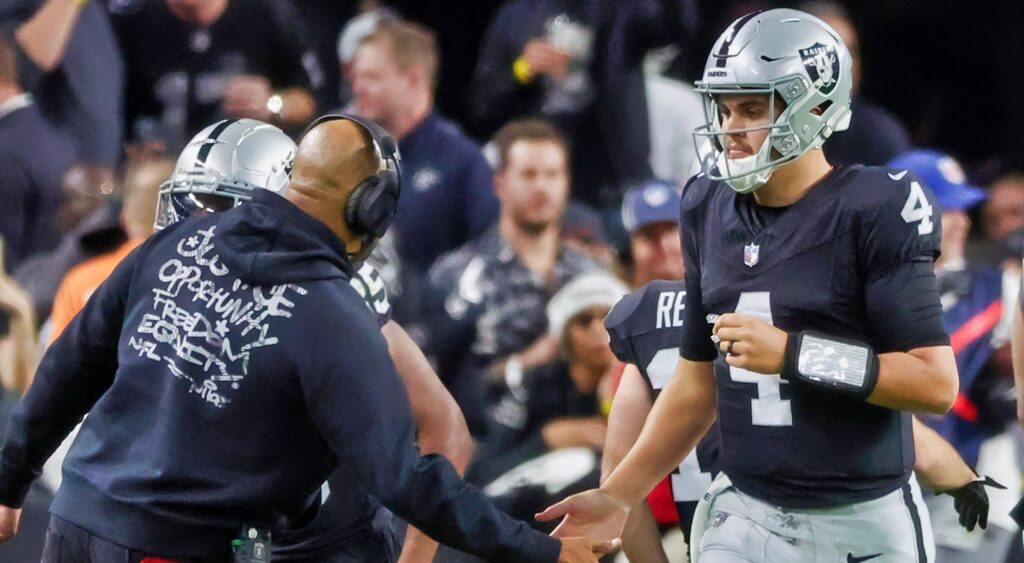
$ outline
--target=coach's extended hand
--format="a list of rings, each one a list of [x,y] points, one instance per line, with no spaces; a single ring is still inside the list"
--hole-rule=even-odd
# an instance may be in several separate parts
[[[606,541],[597,541],[582,537],[566,537],[561,539],[561,550],[559,556],[558,563],[582,563],[597,562],[598,558],[618,548],[621,544],[620,540]]]

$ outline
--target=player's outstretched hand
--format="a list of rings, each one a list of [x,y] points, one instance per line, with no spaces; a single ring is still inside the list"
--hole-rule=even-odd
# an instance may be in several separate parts
[[[617,539],[612,541],[596,541],[588,538],[576,537],[570,537],[566,538],[561,538],[561,549],[558,561],[560,563],[579,563],[590,562],[597,563],[598,558],[620,547],[621,541]]]
[[[719,316],[712,330],[718,341],[719,350],[726,354],[725,361],[730,365],[763,374],[780,374],[784,366],[786,346],[788,336],[786,332],[766,322],[751,316],[732,313]]]
[[[969,531],[973,531],[977,524],[983,529],[987,528],[987,520],[990,503],[984,486],[988,486],[1005,490],[1006,487],[997,482],[987,475],[984,479],[977,479],[959,488],[945,492],[954,497],[954,507],[959,515],[959,523]]]
[[[6,541],[17,535],[21,512],[20,508],[16,509],[0,505],[0,544]]]
[[[548,522],[564,516],[563,520],[551,534],[556,537],[564,538],[585,536],[593,540],[606,541],[615,540],[621,536],[628,513],[627,505],[599,489],[592,489],[569,497],[549,507],[535,516],[538,521]]]

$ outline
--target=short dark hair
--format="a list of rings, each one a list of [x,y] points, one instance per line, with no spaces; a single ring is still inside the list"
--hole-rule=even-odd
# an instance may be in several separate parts
[[[516,143],[522,141],[531,141],[536,142],[545,141],[552,142],[559,146],[564,153],[567,165],[571,160],[571,153],[568,139],[558,128],[548,121],[537,118],[529,118],[512,121],[503,126],[494,136],[493,141],[498,153],[498,161],[495,168],[500,171],[506,167],[510,149]]]

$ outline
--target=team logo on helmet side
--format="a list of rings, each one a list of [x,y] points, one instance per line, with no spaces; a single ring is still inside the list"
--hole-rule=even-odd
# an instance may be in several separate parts
[[[814,87],[826,95],[832,92],[839,81],[840,65],[838,56],[835,47],[831,45],[827,46],[818,42],[807,48],[799,49],[799,53]]]

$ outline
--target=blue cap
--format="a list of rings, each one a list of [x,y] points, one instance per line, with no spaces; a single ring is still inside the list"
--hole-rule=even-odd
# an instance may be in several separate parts
[[[660,180],[648,180],[630,189],[625,195],[622,206],[622,218],[625,229],[631,234],[650,224],[658,222],[669,222],[678,223],[680,210],[680,196],[674,183]]]
[[[888,167],[912,172],[919,180],[934,192],[943,210],[950,211],[968,209],[987,199],[987,192],[983,189],[966,183],[966,178],[958,162],[952,156],[932,150],[921,149],[903,153],[888,163]]]

